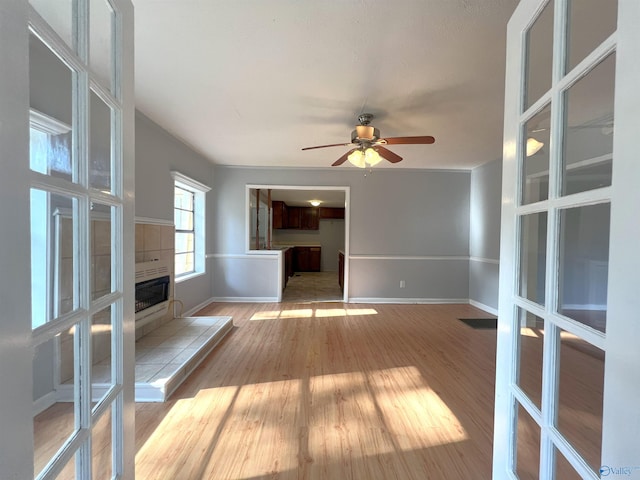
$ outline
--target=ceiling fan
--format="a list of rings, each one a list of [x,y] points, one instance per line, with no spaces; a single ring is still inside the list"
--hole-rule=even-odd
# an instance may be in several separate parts
[[[364,168],[367,166],[373,166],[380,162],[383,158],[392,163],[399,163],[403,158],[384,147],[386,145],[409,144],[433,144],[436,140],[431,136],[417,136],[380,138],[380,131],[376,128],[370,125],[373,115],[368,113],[364,113],[358,116],[359,123],[351,133],[351,142],[301,148],[307,150],[338,146],[349,146],[353,148],[340,157],[332,166],[337,166],[341,165],[348,160],[357,167]]]

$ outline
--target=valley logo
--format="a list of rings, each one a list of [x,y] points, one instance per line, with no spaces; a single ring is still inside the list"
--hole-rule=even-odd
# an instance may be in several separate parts
[[[600,478],[623,476],[630,477],[635,470],[640,470],[640,466],[616,466],[614,467],[606,465],[602,465],[600,468]]]

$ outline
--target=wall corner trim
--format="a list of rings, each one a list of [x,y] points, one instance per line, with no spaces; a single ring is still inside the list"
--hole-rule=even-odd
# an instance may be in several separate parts
[[[497,309],[484,304],[471,299],[469,299],[468,303],[473,306],[489,313],[496,316],[498,315],[498,311]]]

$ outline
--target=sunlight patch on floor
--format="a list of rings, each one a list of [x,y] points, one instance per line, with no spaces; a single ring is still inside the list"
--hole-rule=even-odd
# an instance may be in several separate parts
[[[465,440],[470,438],[459,420],[443,399],[432,389],[428,385],[418,368],[411,366],[380,370],[369,373],[368,377],[377,406],[387,428],[394,435],[397,447],[401,450],[411,450],[453,443]],[[411,425],[410,430],[405,427]]]
[[[528,337],[536,338],[540,338],[541,339],[544,333],[544,331],[545,330],[536,328],[536,329],[525,327],[524,327],[520,329],[520,335]]]

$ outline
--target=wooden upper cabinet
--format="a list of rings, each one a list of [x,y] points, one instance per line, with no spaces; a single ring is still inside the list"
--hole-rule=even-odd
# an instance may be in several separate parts
[[[272,201],[272,208],[273,214],[272,221],[272,225],[274,229],[283,229],[288,228],[288,209],[285,203],[281,201]]]
[[[288,221],[287,228],[292,229],[301,229],[301,207],[288,207]]]
[[[319,211],[319,215],[320,219],[345,219],[345,208],[320,207]]]
[[[315,230],[319,230],[320,209],[317,207],[301,207],[287,206],[283,201],[272,201],[273,215],[272,225],[274,229],[292,229]]]
[[[319,230],[319,209],[316,207],[301,207],[301,224],[300,228],[306,230]]]

